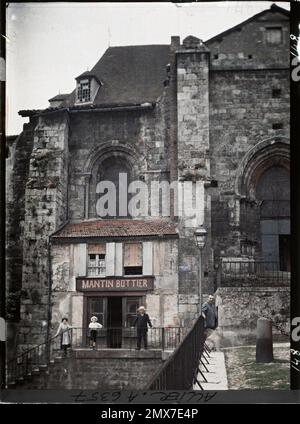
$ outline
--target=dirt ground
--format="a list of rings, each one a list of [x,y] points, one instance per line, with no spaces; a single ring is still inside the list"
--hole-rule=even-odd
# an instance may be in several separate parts
[[[235,389],[239,390],[244,389],[273,389],[290,390],[290,347],[288,343],[279,343],[273,345],[273,350],[274,362],[266,364],[258,363],[255,362],[256,348],[255,346],[249,346],[229,348],[223,349],[225,355],[225,359],[228,382],[228,388],[232,390]]]

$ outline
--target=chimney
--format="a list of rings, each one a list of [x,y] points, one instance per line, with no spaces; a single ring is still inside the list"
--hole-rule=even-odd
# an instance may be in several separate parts
[[[174,51],[175,51],[180,48],[180,36],[171,36],[171,50]]]

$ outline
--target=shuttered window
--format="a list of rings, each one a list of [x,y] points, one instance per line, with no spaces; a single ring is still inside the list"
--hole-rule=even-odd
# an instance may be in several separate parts
[[[131,267],[142,266],[142,243],[126,243],[124,246],[124,267]]]
[[[142,273],[142,243],[125,243],[124,246],[124,275],[141,275]]]
[[[106,245],[104,244],[88,244],[88,254],[106,254]]]

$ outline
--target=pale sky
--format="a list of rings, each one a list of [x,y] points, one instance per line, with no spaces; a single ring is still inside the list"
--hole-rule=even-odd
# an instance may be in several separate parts
[[[70,93],[75,87],[75,77],[94,66],[109,46],[156,44],[170,44],[171,35],[179,35],[182,41],[186,36],[191,35],[206,40],[234,26],[271,6],[271,2],[226,1],[220,2],[180,4],[168,3],[87,3],[10,3],[7,12],[6,24],[7,28],[7,114],[6,131],[7,135],[20,134],[23,123],[29,120],[18,116],[18,111],[24,109],[42,109],[49,106],[48,99],[59,93]],[[279,6],[289,10],[289,3],[273,2]]]

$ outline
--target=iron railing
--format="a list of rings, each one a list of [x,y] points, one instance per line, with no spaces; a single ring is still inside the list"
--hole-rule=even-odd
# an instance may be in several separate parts
[[[47,369],[51,361],[63,355],[61,343],[61,335],[56,336],[51,337],[48,341],[33,347],[18,355],[7,362],[6,369],[6,377],[7,384],[13,384],[21,382],[38,372],[42,368]],[[97,330],[96,349],[119,348],[134,350],[137,346],[137,333],[136,328],[104,328]],[[183,327],[168,327],[164,328],[160,327],[149,329],[147,336],[148,349],[173,350],[182,342],[188,330]],[[92,348],[90,336],[90,330],[85,328],[72,327],[67,330],[70,334],[71,338],[71,345],[69,351],[71,353],[73,349],[88,348]],[[142,349],[144,347],[142,339]]]
[[[113,327],[103,328],[97,330],[96,349],[105,349],[109,348],[118,349],[127,349],[132,350],[137,347],[137,332],[136,328]],[[147,344],[149,349],[174,350],[181,342],[184,338],[187,332],[187,329],[183,327],[157,327],[155,328],[150,328],[147,333]],[[72,348],[84,348],[91,347],[92,342],[90,336],[90,329],[76,327],[71,329],[71,340]],[[143,339],[141,347],[143,348]]]
[[[24,352],[7,361],[6,366],[6,384],[15,384],[22,381],[40,371],[41,368],[47,368],[50,362],[50,351],[57,350],[56,346],[60,345],[60,334],[49,339],[49,341],[30,348]]]
[[[147,390],[188,390],[192,388],[193,384],[197,382],[200,388],[203,389],[197,379],[197,373],[200,372],[199,367],[199,363],[202,362],[202,358],[205,351],[204,319],[201,315],[187,334],[183,341],[175,350],[167,361],[162,366],[153,377],[145,388]]]
[[[223,286],[249,285],[266,286],[275,286],[288,285],[290,282],[290,272],[284,271],[280,269],[280,262],[250,260],[231,260],[229,261],[222,261],[220,268],[220,285]]]

